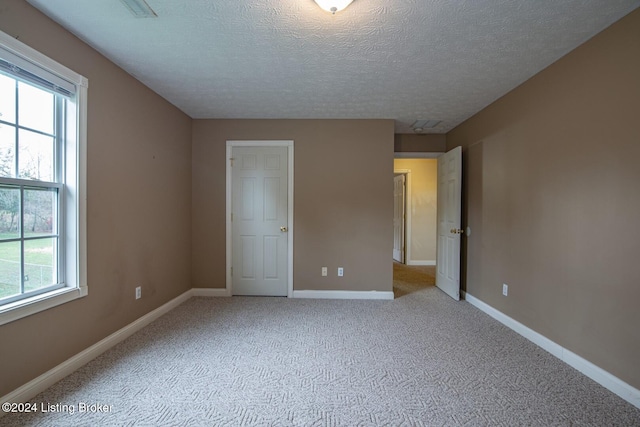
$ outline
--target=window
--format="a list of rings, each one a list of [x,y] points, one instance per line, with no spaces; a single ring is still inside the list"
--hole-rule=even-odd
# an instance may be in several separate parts
[[[82,296],[87,295],[86,274],[85,166],[86,124],[86,93],[88,84],[86,79],[0,31],[0,325]]]

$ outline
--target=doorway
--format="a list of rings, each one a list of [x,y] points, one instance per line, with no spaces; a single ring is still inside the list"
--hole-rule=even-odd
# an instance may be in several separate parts
[[[462,155],[461,147],[457,147],[445,153],[425,153],[424,157],[437,159],[435,166],[435,189],[433,193],[434,197],[420,198],[413,194],[406,198],[412,207],[407,209],[406,218],[411,217],[413,222],[411,235],[406,234],[407,259],[406,265],[436,265],[436,286],[455,300],[460,300],[460,248],[461,234],[465,232],[461,228],[461,203]],[[435,210],[435,228],[432,221],[416,221],[416,206],[429,205],[429,199],[435,203],[435,209],[431,209],[432,214]],[[427,243],[431,245],[433,259],[416,259],[415,249],[425,245],[416,245],[416,238],[421,238]],[[396,153],[394,161],[394,171],[399,170],[410,162],[417,160],[403,153]],[[424,225],[428,224],[432,226],[430,239],[416,233],[416,224]],[[414,194],[416,182],[425,183],[413,176]],[[412,171],[415,176],[415,168],[408,164]],[[411,256],[408,255],[411,250]],[[401,161],[405,162],[404,166]]]
[[[397,261],[407,265],[432,266],[436,264],[437,222],[437,195],[438,191],[437,178],[437,160],[433,158],[410,158],[406,159],[394,159],[394,255],[396,255],[399,230],[404,230],[404,260],[394,256]],[[399,198],[396,198],[396,194],[401,195],[399,182],[403,179],[399,176],[405,177],[404,215],[395,215],[403,208],[398,203]],[[403,220],[405,224],[396,226],[396,216],[399,221]]]
[[[395,298],[435,285],[435,276],[437,233],[437,153],[417,153],[415,157],[395,157],[394,162],[394,229],[393,274],[394,282],[393,286]],[[398,257],[398,249],[399,235],[403,230],[404,241],[402,257]],[[401,177],[404,177],[404,203],[400,205],[399,198]],[[403,206],[405,215],[397,215]],[[399,219],[403,220],[403,225],[398,224]]]

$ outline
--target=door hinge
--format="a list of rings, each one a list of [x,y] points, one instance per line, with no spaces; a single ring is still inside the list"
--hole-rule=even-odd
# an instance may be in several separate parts
[[[232,278],[233,276],[233,267],[230,268],[230,274]]]
[[[234,163],[234,158],[229,158],[231,167],[233,167]]]

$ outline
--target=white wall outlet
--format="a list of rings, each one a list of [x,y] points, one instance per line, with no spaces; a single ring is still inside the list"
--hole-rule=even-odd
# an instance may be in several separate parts
[[[321,275],[324,277],[326,277],[328,275],[328,271],[327,267],[322,267],[321,271]]]
[[[339,277],[343,277],[344,275],[344,269],[341,267],[340,266],[337,270],[337,274]]]
[[[507,284],[503,284],[502,292],[504,296],[507,296],[508,294],[508,286]]]
[[[136,300],[141,298],[141,286],[137,286],[135,290],[135,298]]]

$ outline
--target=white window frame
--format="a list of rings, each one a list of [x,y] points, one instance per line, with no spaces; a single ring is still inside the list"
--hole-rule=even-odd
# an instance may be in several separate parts
[[[59,254],[64,264],[64,284],[62,288],[6,304],[0,306],[0,325],[8,323],[88,295],[86,243],[86,159],[87,125],[87,101],[88,79],[60,64],[0,30],[0,48],[8,53],[25,61],[32,72],[55,76],[75,86],[76,93],[72,100],[67,102],[67,117],[68,123],[64,145],[64,195],[60,211],[64,216],[60,239],[64,239],[64,253]]]

